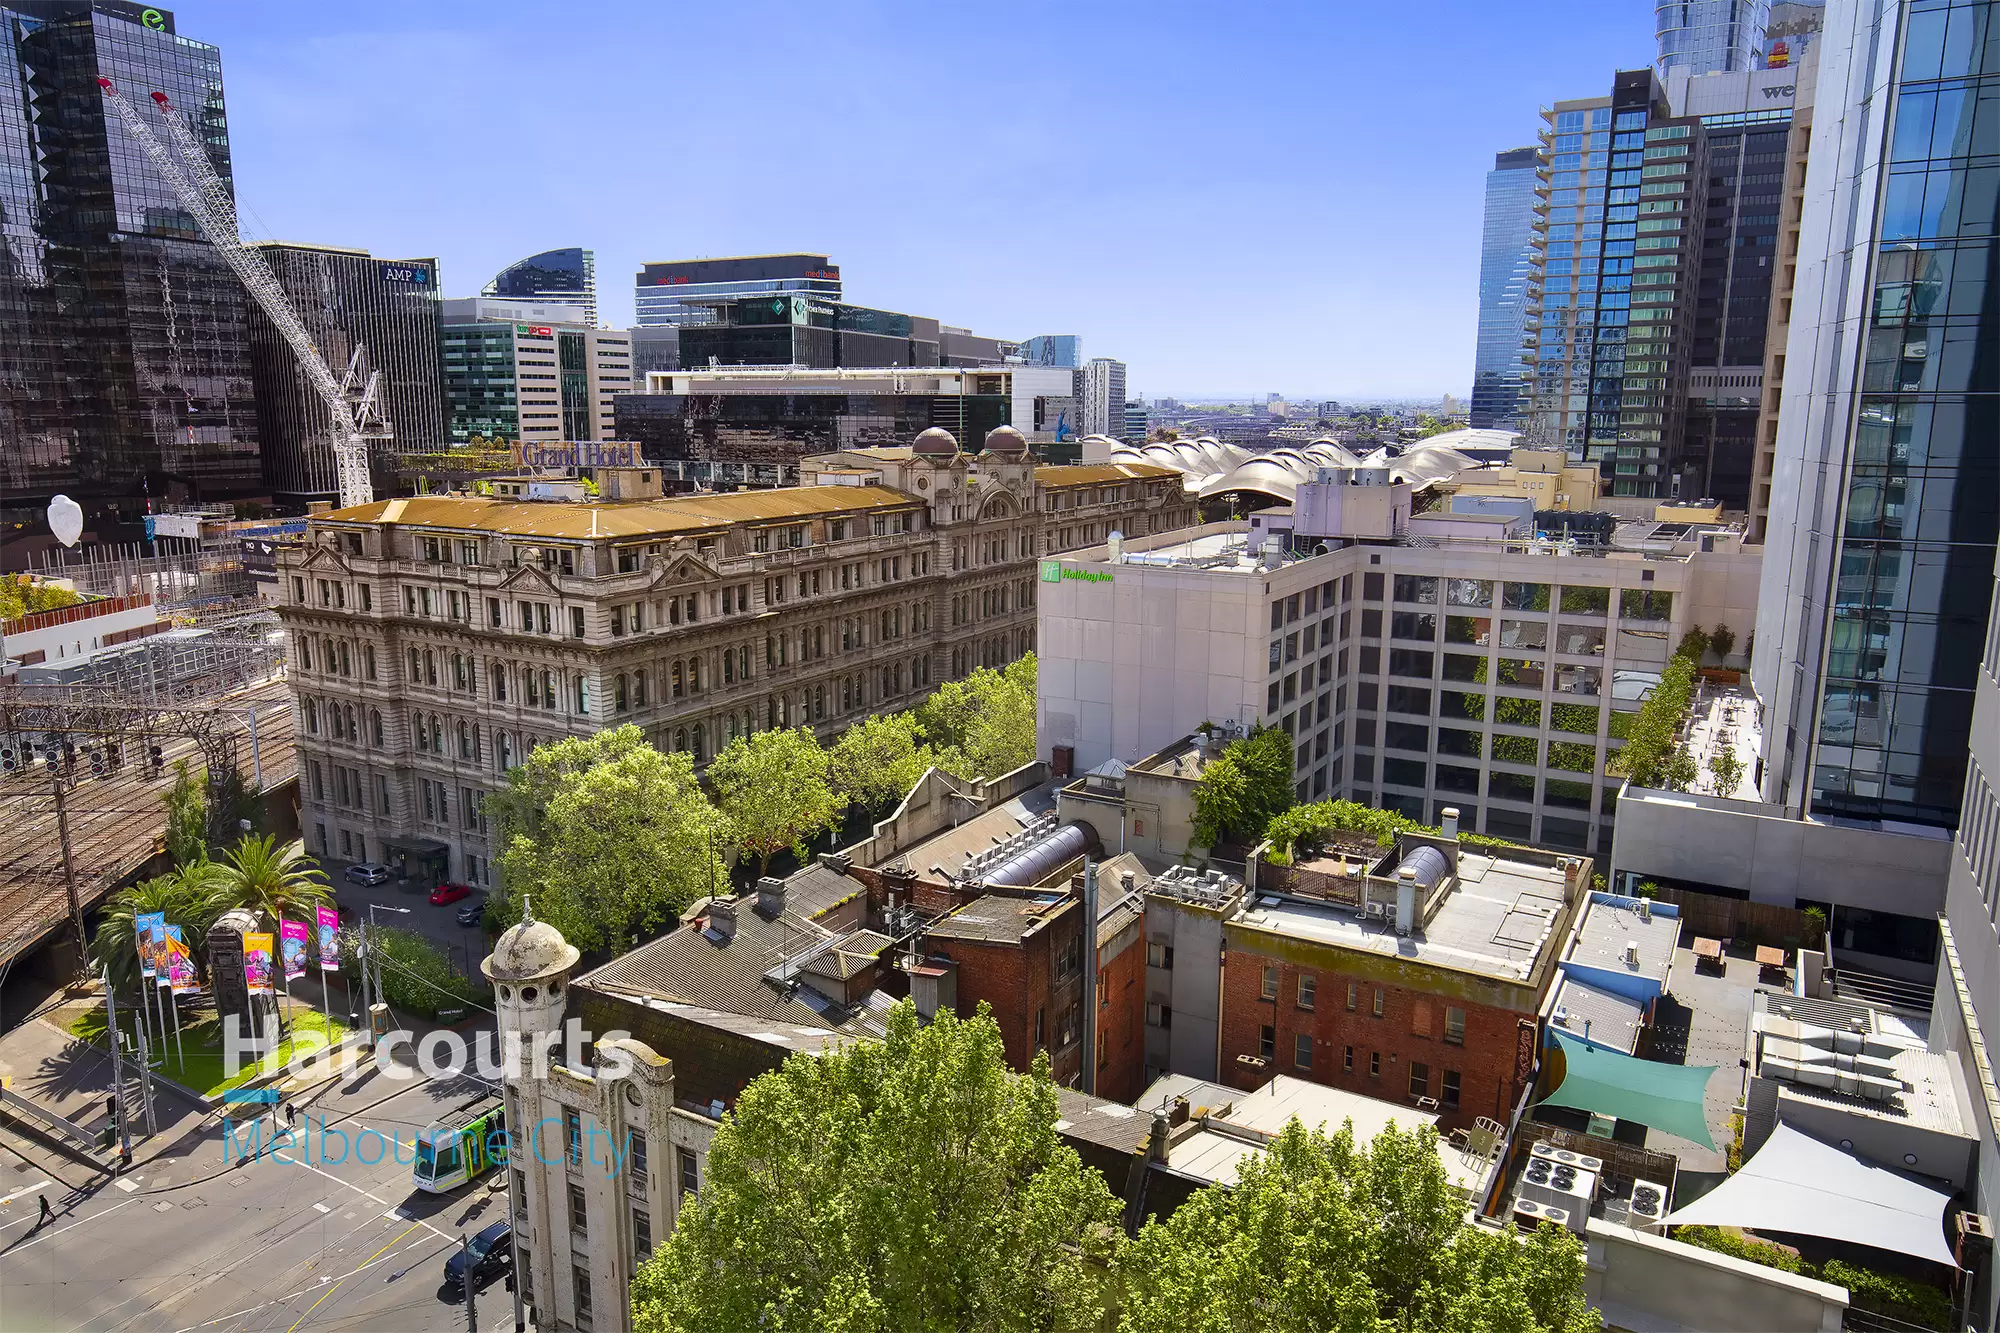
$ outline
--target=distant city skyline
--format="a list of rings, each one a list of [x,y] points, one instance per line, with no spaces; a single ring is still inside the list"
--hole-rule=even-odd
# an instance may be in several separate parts
[[[1020,340],[1055,328],[1080,334],[1089,353],[1124,360],[1148,398],[1253,398],[1289,382],[1300,399],[1470,395],[1483,189],[1494,151],[1533,140],[1540,106],[1602,86],[1612,70],[1650,65],[1655,47],[1650,5],[1561,0],[1528,25],[1507,9],[1465,2],[1426,28],[1419,62],[1405,17],[1388,11],[1279,4],[1223,26],[1197,7],[1016,10],[998,27],[987,16],[863,3],[841,9],[838,24],[789,22],[802,11],[774,4],[673,12],[625,2],[594,6],[563,38],[590,73],[574,85],[548,85],[546,8],[508,0],[477,8],[363,0],[334,12],[228,1],[174,7],[179,31],[222,48],[236,180],[246,234],[438,257],[444,293],[468,297],[521,256],[575,245],[595,252],[601,322],[632,325],[631,279],[644,262],[791,251],[826,253],[841,266],[849,300]],[[882,173],[884,147],[910,142],[910,93],[976,45],[1004,78],[999,99],[943,103],[923,124],[959,145],[951,152],[897,155],[893,190]],[[763,61],[845,71],[815,104],[813,133],[801,133],[794,103],[743,84],[736,63],[685,58],[736,48]],[[1092,157],[1121,162],[1120,172],[1074,171],[1084,141]],[[681,52],[663,85],[658,56]]]

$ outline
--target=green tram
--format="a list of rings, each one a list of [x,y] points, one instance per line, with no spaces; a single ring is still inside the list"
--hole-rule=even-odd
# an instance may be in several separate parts
[[[418,1132],[412,1182],[418,1189],[430,1192],[445,1192],[455,1189],[494,1166],[504,1166],[507,1160],[506,1125],[503,1105],[496,1097],[456,1111]]]

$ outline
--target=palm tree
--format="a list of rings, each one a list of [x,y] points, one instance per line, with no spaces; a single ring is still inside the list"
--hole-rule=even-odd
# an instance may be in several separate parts
[[[108,969],[113,986],[124,987],[136,984],[141,978],[135,940],[135,915],[162,911],[169,922],[181,926],[192,947],[199,949],[220,910],[214,905],[217,866],[207,861],[196,861],[117,892],[107,902],[92,945],[93,962],[100,969]]]
[[[312,921],[314,908],[332,901],[332,890],[325,874],[307,853],[300,838],[280,846],[275,837],[246,835],[214,865],[214,886],[210,901],[215,916],[239,908],[277,920]]]

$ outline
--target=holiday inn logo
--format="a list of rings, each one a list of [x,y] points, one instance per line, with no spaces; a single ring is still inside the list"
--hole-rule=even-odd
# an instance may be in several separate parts
[[[1081,581],[1091,583],[1109,583],[1115,580],[1110,571],[1086,570],[1066,567],[1058,561],[1046,560],[1040,563],[1040,581],[1047,583],[1058,583],[1066,580]]]

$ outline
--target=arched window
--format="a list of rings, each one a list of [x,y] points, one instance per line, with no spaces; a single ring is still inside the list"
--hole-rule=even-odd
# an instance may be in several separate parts
[[[352,703],[344,705],[344,713],[346,740],[358,742],[360,734],[356,722],[356,711]]]
[[[430,728],[431,748],[434,753],[443,754],[443,739],[444,731],[441,717],[433,713],[430,718]]]
[[[490,668],[491,690],[493,699],[497,702],[505,702],[507,698],[507,672],[503,665],[495,664]]]
[[[688,688],[690,693],[698,693],[701,688],[699,659],[689,659],[687,664],[688,676]]]
[[[548,710],[554,710],[557,705],[557,695],[554,671],[545,668],[541,672],[543,707]]]
[[[620,713],[628,712],[630,708],[630,701],[628,691],[628,679],[626,673],[620,672],[615,676],[614,691],[614,702],[616,711]]]
[[[421,684],[422,680],[420,651],[412,646],[408,651],[409,655],[409,679],[411,684]]]
[[[434,651],[426,649],[424,653],[425,675],[426,683],[433,686],[438,685],[438,675],[436,657]]]
[[[687,751],[689,742],[689,735],[687,727],[682,727],[675,729],[673,747],[676,751]]]
[[[317,702],[308,696],[303,702],[308,733],[317,734],[319,729],[319,724]]]
[[[645,669],[639,669],[634,672],[634,707],[645,708],[649,702],[649,672]]]
[[[384,730],[382,716],[378,709],[372,708],[369,710],[370,732],[372,745],[378,749],[384,745]]]
[[[468,759],[473,758],[473,747],[472,732],[469,724],[464,721],[459,721],[458,726],[459,758]]]
[[[679,661],[674,661],[671,667],[671,683],[672,697],[677,698],[683,697],[685,692],[684,683],[683,664]]]
[[[691,738],[691,756],[696,763],[702,763],[705,758],[705,728],[698,724],[692,729]]]

